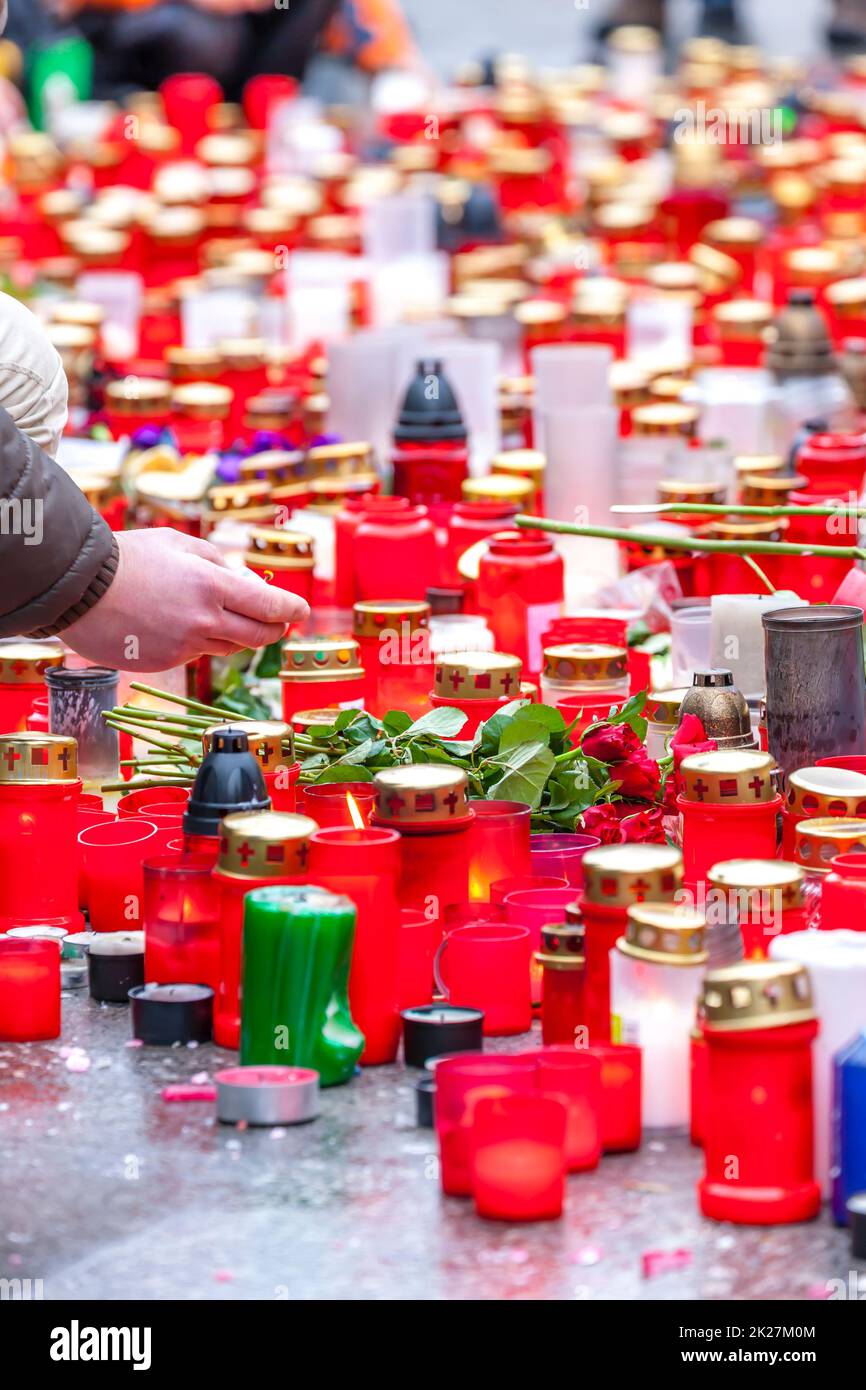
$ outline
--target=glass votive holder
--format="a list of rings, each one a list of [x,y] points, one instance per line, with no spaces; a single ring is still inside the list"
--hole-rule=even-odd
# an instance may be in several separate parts
[[[492,883],[490,889],[490,907],[504,908],[504,904],[507,897],[514,893],[539,889],[556,888],[563,888],[568,886],[566,879],[549,875],[536,875],[530,874],[502,878]]]
[[[692,686],[695,671],[710,669],[711,627],[711,606],[694,605],[671,610],[671,650],[672,672],[671,686],[675,688]]]
[[[535,1062],[530,1057],[467,1053],[437,1060],[435,1071],[436,1088],[434,1104],[434,1120],[440,1147],[440,1174],[443,1191],[450,1195],[471,1196],[470,1157],[469,1141],[476,1103],[486,1097],[497,1097],[519,1094],[531,1095],[536,1089]]]
[[[589,1055],[597,1058],[600,1062],[601,1090],[601,1143],[604,1152],[630,1151],[639,1148],[642,1131],[642,1053],[640,1047],[631,1044],[597,1043],[586,1049]]]
[[[78,843],[87,889],[90,926],[96,931],[130,930],[141,926],[143,898],[143,861],[157,846],[159,833],[153,824],[142,818],[127,818],[89,825],[78,833]]]
[[[178,802],[154,802],[141,815],[157,828],[157,840],[150,854],[166,853],[169,841],[183,834],[183,819],[185,804]]]
[[[470,1172],[472,1193],[478,1214],[490,1220],[529,1221],[559,1218],[562,1214],[565,1184],[565,1147],[567,1116],[566,1107],[561,1101],[540,1095],[504,1095],[475,1101],[470,1132]]]
[[[351,797],[365,827],[369,826],[375,806],[376,794],[372,782],[325,782],[302,787],[299,811],[317,822],[319,829],[338,827],[352,827],[356,825],[348,797]]]
[[[489,900],[491,883],[509,874],[526,875],[530,874],[530,835],[531,807],[523,802],[499,800],[474,800],[473,805],[475,816],[470,832],[469,894],[472,900],[483,902]]]
[[[541,930],[543,926],[560,923],[565,920],[566,908],[575,902],[576,891],[571,885],[559,888],[522,890],[509,895],[503,904],[507,921],[525,926],[529,930],[532,954],[530,968],[532,1002],[539,1005],[542,995],[542,966],[535,957],[541,946]]]
[[[87,827],[98,824],[104,824],[115,821],[117,817],[114,812],[109,811],[82,804],[82,797],[76,809],[76,834]],[[87,907],[87,885],[84,856],[79,847],[78,854],[78,899],[79,907],[83,909]]]
[[[189,798],[190,788],[167,785],[136,789],[121,796],[117,802],[117,813],[119,817],[142,816],[151,805],[176,805],[182,813]]]
[[[504,1036],[528,1032],[532,1019],[530,979],[531,949],[531,933],[524,925],[493,921],[466,924],[449,932],[441,942],[434,958],[434,978],[438,992],[450,1003],[480,1009],[484,1012],[484,1036]]]
[[[58,1038],[61,1027],[61,1009],[60,946],[56,941],[47,939],[16,938],[4,934],[0,939],[0,1041],[25,1042]]]
[[[166,854],[146,859],[143,865],[144,892],[145,980],[169,984],[191,982],[218,989],[220,974],[219,886],[211,874],[212,862],[208,856]]]
[[[599,1059],[582,1050],[569,1047],[541,1049],[531,1055],[535,1057],[537,1066],[537,1085],[542,1094],[559,1100],[566,1106],[567,1114],[565,1142],[566,1167],[569,1172],[590,1170],[597,1167],[601,1154],[601,1122],[602,1102],[601,1065]]]
[[[118,733],[102,718],[103,712],[116,707],[119,674],[117,670],[101,667],[74,668],[56,667],[45,671],[49,702],[49,722],[51,733],[75,737],[78,747],[78,773],[84,783],[110,780],[118,775]]]
[[[600,845],[600,838],[588,834],[574,833],[541,833],[532,835],[530,839],[531,867],[533,875],[564,878],[568,885],[576,889],[582,887],[583,881],[582,860],[587,851]]]
[[[434,935],[438,936],[438,927],[419,909],[403,908],[400,912],[398,971],[398,1005],[401,1010],[429,1004],[433,994],[433,959],[435,946]]]

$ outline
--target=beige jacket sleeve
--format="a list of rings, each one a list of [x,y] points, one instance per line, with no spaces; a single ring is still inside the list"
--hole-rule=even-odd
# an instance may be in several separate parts
[[[55,457],[67,416],[68,395],[67,384],[60,358],[41,325],[29,309],[8,295],[0,294],[0,407],[6,410],[18,427],[51,457]]]

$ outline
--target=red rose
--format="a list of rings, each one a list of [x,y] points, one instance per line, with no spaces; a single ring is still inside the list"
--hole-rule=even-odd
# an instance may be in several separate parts
[[[579,819],[581,828],[585,833],[595,835],[600,839],[602,844],[610,844],[621,843],[623,839],[620,823],[620,818],[615,808],[608,803],[588,808]]]
[[[620,795],[626,799],[635,799],[654,800],[660,790],[660,769],[656,762],[645,754],[638,758],[612,764],[609,769],[610,780],[619,784],[618,789]]]
[[[621,823],[621,829],[626,843],[665,843],[666,839],[663,826],[663,818],[664,814],[660,806],[647,811],[642,811],[624,818]]]
[[[696,715],[686,714],[671,740],[670,746],[674,760],[674,771],[678,770],[683,759],[694,754],[717,750],[716,740],[707,739],[702,722]]]
[[[632,728],[626,724],[609,725],[601,724],[586,731],[581,741],[581,750],[585,755],[606,763],[629,760],[632,754],[644,748]]]

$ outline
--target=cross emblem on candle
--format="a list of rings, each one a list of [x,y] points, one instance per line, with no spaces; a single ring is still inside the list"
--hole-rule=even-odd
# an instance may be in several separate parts
[[[11,772],[14,770],[14,764],[21,759],[21,753],[10,747],[10,748],[6,750],[5,757],[8,771]]]
[[[458,793],[454,790],[452,790],[447,797],[444,798],[444,803],[449,809],[449,814],[453,815],[460,800]]]
[[[65,773],[68,769],[70,751],[68,747],[64,746],[58,754],[58,759]]]
[[[638,879],[630,885],[630,891],[634,894],[638,901],[643,901],[646,893],[650,889],[651,885],[642,879]]]
[[[756,774],[752,781],[748,784],[750,789],[753,790],[756,800],[760,799],[762,790],[764,785],[764,779],[760,777]]]
[[[297,853],[297,857],[301,868],[305,869],[306,867],[309,849],[307,841],[303,840],[299,844]]]
[[[270,745],[266,743],[262,743],[258,748],[257,751],[260,762],[267,767],[273,755],[273,753]]]
[[[244,843],[238,847],[238,853],[242,866],[246,867],[248,864],[252,855],[252,849],[245,840]]]
[[[603,878],[600,882],[600,891],[602,896],[609,897],[616,896],[618,891],[618,882],[616,878],[612,877],[608,878]]]
[[[514,678],[511,672],[506,672],[502,677],[501,682],[503,693],[507,695],[510,691]]]
[[[454,689],[455,693],[464,682],[464,678],[460,671],[455,669],[452,673],[450,677],[453,689]]]
[[[392,795],[386,799],[386,806],[389,816],[396,817],[400,811],[404,808],[405,803],[403,799],[396,795]]]
[[[699,801],[703,801],[704,795],[709,788],[707,784],[699,777],[693,785],[693,790]]]
[[[23,673],[27,670],[27,664],[21,661],[16,661],[11,668],[14,674],[19,675]]]

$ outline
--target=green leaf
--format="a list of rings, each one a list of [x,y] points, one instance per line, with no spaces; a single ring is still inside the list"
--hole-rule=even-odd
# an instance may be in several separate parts
[[[503,775],[487,787],[487,798],[520,801],[536,809],[540,804],[543,791],[549,775],[555,764],[554,756],[542,741],[522,744],[511,750],[505,760],[494,759],[494,763],[504,767]]]
[[[626,724],[630,726],[641,741],[645,738],[647,727],[647,721],[643,716],[648,692],[644,690],[634,695],[620,709],[612,709],[608,717],[608,721],[611,725]]]
[[[373,780],[373,774],[366,767],[341,763],[326,767],[317,779],[317,783],[362,782],[368,782]]]
[[[498,751],[501,738],[505,730],[512,723],[513,715],[506,714],[504,709],[498,711],[488,720],[480,723],[478,733],[478,745],[482,756],[494,756]]]
[[[477,741],[473,740],[442,740],[440,745],[442,750],[452,755],[456,760],[469,759],[477,746]]]
[[[502,753],[512,747],[516,747],[526,743],[540,742],[547,745],[549,741],[550,731],[544,723],[530,718],[518,717],[513,719],[504,729],[500,738],[498,751]]]
[[[329,760],[327,754],[323,753],[316,753],[305,759],[300,764],[302,772],[310,772],[329,767]]]
[[[336,760],[333,766],[350,766],[357,767],[374,758],[380,753],[387,748],[387,742],[377,739],[367,739]]]
[[[411,727],[412,721],[410,716],[403,711],[397,710],[390,710],[384,715],[383,724],[390,737],[394,737],[405,732]]]
[[[514,715],[515,722],[520,722],[526,720],[542,724],[552,733],[564,733],[566,729],[566,722],[561,712],[552,706],[534,703],[529,703],[522,706]]]
[[[462,711],[452,706],[442,706],[431,710],[409,725],[407,729],[399,736],[401,740],[421,734],[428,734],[450,739],[458,734],[469,718]]]
[[[350,725],[343,730],[345,742],[353,746],[360,746],[368,741],[377,739],[383,731],[382,723],[366,712],[361,712]]]
[[[270,720],[271,714],[269,706],[246,687],[241,684],[234,689],[219,696],[215,702],[217,707],[231,713],[255,720]]]
[[[261,679],[278,677],[282,667],[282,659],[284,639],[279,639],[274,643],[270,644],[261,649],[261,654],[257,663],[254,668],[256,677]]]

